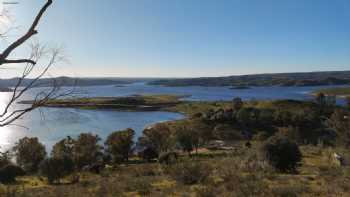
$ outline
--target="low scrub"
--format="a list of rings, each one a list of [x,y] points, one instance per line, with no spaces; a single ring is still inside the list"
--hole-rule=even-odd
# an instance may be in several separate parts
[[[165,167],[165,172],[171,176],[171,177],[177,181],[186,185],[190,185],[195,184],[202,182],[203,182],[208,178],[211,173],[212,169],[211,168],[208,164],[196,161],[186,161],[184,162],[178,163],[174,165]]]

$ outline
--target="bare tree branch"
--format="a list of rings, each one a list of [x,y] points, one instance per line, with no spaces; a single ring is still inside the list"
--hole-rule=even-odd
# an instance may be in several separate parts
[[[21,45],[29,39],[34,35],[38,33],[38,32],[36,29],[37,26],[40,20],[47,9],[52,3],[54,1],[50,0],[47,0],[46,4],[43,6],[35,18],[31,26],[28,31],[24,35],[14,42],[3,51],[1,55],[0,53],[0,65],[4,64],[5,62],[9,60],[6,60],[9,55],[10,55],[12,51]]]
[[[36,62],[32,60],[28,59],[23,59],[11,60],[5,59],[3,62],[3,64],[7,64],[20,63],[25,63],[36,64]]]
[[[64,91],[60,91],[61,89],[58,83],[53,78],[52,82],[51,89],[47,91],[44,90],[36,94],[34,101],[29,106],[25,104],[25,107],[20,108],[16,104],[15,108],[13,104],[20,100],[23,95],[38,84],[37,83],[47,72],[53,65],[63,60],[63,59],[60,55],[60,50],[58,49],[47,51],[46,48],[38,44],[31,44],[31,52],[28,58],[11,59],[7,59],[11,52],[28,40],[35,34],[37,34],[36,28],[40,20],[47,9],[52,4],[52,0],[47,0],[46,4],[41,8],[28,31],[21,37],[6,48],[0,56],[0,65],[5,64],[18,64],[25,63],[26,65],[23,69],[22,73],[18,79],[16,84],[8,101],[0,113],[0,127],[12,125],[14,121],[20,118],[25,114],[39,107],[44,106],[51,99],[55,99],[73,94],[75,89]],[[49,58],[47,63],[37,75],[29,81],[27,80],[29,76],[37,66],[37,62],[44,57]],[[50,54],[50,57],[45,55]]]

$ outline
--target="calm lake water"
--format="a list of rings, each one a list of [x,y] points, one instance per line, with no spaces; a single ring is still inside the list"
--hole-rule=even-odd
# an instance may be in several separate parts
[[[63,108],[41,108],[26,115],[15,123],[15,125],[0,128],[0,147],[3,149],[8,149],[20,138],[26,136],[37,136],[45,145],[49,151],[53,144],[68,135],[73,137],[83,132],[91,132],[99,135],[103,140],[110,132],[127,128],[131,128],[135,130],[138,137],[146,126],[157,122],[173,120],[184,118],[182,114],[166,112],[122,112],[107,110],[86,110]],[[254,87],[250,89],[230,89],[226,87],[173,87],[151,86],[141,83],[134,83],[124,87],[106,86],[97,86],[83,87],[78,89],[78,96],[88,97],[105,96],[124,96],[138,94],[167,94],[192,95],[186,99],[195,101],[204,100],[208,101],[221,100],[230,100],[234,97],[238,96],[246,100],[255,99],[297,99],[302,100],[313,99],[308,93],[317,89],[324,88],[323,86],[311,87]],[[0,93],[0,107],[3,107],[10,95],[9,93]],[[32,91],[34,92],[27,94],[24,99],[30,99],[38,89]],[[337,103],[341,104],[345,102],[340,99]]]

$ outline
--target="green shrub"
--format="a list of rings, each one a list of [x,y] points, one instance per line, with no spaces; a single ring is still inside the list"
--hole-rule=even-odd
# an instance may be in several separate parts
[[[68,158],[49,158],[44,160],[40,165],[40,170],[41,174],[47,178],[49,183],[51,184],[54,182],[73,172],[74,166],[73,162],[70,158],[66,157]]]
[[[116,162],[120,160],[123,161],[128,161],[130,155],[133,151],[133,147],[134,143],[133,140],[135,133],[135,131],[129,128],[128,129],[111,133],[107,138],[105,142],[107,152],[111,154],[113,158],[113,161]]]
[[[150,161],[154,159],[158,158],[158,154],[156,150],[154,148],[150,147],[146,147],[146,148],[138,153],[138,156],[142,158],[143,160]]]
[[[297,144],[291,141],[284,137],[272,136],[274,137],[269,138],[267,142],[264,144],[263,149],[266,158],[273,167],[280,171],[285,172],[295,172],[299,162],[300,162],[302,157],[301,153]]]
[[[78,169],[82,169],[84,166],[91,165],[95,163],[100,159],[101,159],[102,155],[101,151],[102,147],[97,143],[101,140],[100,139],[98,135],[94,135],[90,133],[81,133],[75,141],[74,143],[73,150],[73,159],[74,163]]]
[[[13,149],[14,151],[17,163],[25,170],[30,172],[37,171],[40,163],[46,156],[46,151],[44,145],[39,142],[38,138],[34,138],[24,137],[17,142]]]

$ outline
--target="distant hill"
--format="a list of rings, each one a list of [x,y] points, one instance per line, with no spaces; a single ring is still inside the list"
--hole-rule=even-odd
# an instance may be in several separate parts
[[[191,78],[175,79],[164,79],[152,81],[147,84],[153,85],[176,86],[234,86],[238,87],[261,86],[307,86],[330,85],[341,85],[350,84],[350,71],[331,71],[329,72],[316,72],[294,73],[288,73],[266,74],[242,75],[238,76],[216,77]]]
[[[132,83],[137,81],[137,79],[128,79],[120,78],[122,79],[114,78],[80,78],[62,77],[59,77],[55,78],[45,78],[38,80],[35,84],[40,87],[46,87],[51,86],[53,85],[53,81],[60,86],[89,86],[108,85],[120,85]],[[19,78],[13,78],[9,79],[0,79],[0,87],[14,87],[17,83]],[[32,82],[33,79],[26,79],[22,81],[22,86],[24,86]]]

